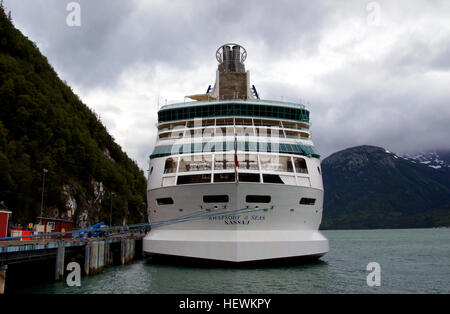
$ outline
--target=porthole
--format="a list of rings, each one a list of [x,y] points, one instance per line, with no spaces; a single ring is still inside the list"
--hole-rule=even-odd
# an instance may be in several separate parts
[[[251,203],[270,203],[271,199],[271,196],[263,195],[247,195],[246,198],[246,202]]]
[[[203,198],[203,202],[206,203],[228,203],[229,201],[229,196],[227,195],[204,195]]]
[[[169,197],[170,198],[162,198],[156,199],[158,205],[170,205],[174,204],[174,203],[173,199]]]
[[[315,203],[316,199],[310,198],[301,198],[300,203],[302,205],[315,205]]]

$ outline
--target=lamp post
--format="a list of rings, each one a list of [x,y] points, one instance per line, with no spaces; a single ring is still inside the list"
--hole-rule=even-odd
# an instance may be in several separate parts
[[[43,186],[42,190],[41,205],[40,224],[42,224],[43,210],[44,195],[45,183],[45,175],[48,171],[47,169],[43,168]]]
[[[114,194],[114,192],[110,192],[110,221],[109,225],[112,226],[112,197]]]

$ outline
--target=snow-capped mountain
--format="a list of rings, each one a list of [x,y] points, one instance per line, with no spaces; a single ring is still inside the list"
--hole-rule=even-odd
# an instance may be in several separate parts
[[[420,163],[426,165],[435,169],[441,169],[450,168],[450,150],[443,150],[439,151],[422,152],[410,154],[406,154],[398,155],[401,157],[414,163]]]

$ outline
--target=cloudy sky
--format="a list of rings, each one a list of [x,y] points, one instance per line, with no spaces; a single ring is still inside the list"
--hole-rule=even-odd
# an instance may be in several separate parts
[[[204,93],[209,85],[214,83],[217,64],[214,53],[221,44],[235,42],[244,46],[248,53],[246,67],[251,73],[251,81],[257,88],[261,98],[305,103],[311,111],[313,139],[323,157],[343,148],[364,144],[380,146],[397,153],[402,153],[450,147],[450,1],[349,1],[191,0],[4,0],[7,10],[11,10],[14,24],[39,47],[63,80],[67,82],[86,104],[100,115],[102,121],[119,144],[145,171],[148,157],[155,143],[158,104],[183,101],[185,95]],[[79,26],[68,26],[78,21],[74,15],[78,10],[66,7],[72,2],[78,3],[80,10]]]

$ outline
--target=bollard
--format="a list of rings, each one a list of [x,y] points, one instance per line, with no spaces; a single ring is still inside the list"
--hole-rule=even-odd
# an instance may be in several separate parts
[[[7,265],[1,265],[0,268],[0,294],[4,294],[5,290],[6,276]]]
[[[126,245],[126,241],[125,239],[121,239],[121,264],[124,265],[125,263]]]
[[[131,248],[132,246],[131,250],[130,263],[132,263],[134,259],[135,253],[135,239],[131,239]]]
[[[105,250],[104,257],[104,265],[107,266],[110,264],[110,256],[109,258],[110,251],[110,247],[108,239],[105,239],[104,244],[105,248],[103,249]]]
[[[90,248],[91,246],[89,241],[85,246],[85,258],[84,267],[85,275],[87,276],[89,275],[90,261]]]
[[[127,265],[130,261],[131,251],[131,243],[130,239],[127,239],[126,242],[127,243],[126,250],[126,258],[125,262]]]
[[[101,273],[103,271],[105,258],[105,241],[98,241],[98,258],[97,269],[97,273]]]
[[[97,241],[92,241],[91,243],[90,258],[90,262],[89,271],[90,275],[95,275],[98,271],[98,261],[99,255],[98,257],[99,246],[99,242]]]
[[[64,276],[64,270],[65,272],[64,266],[65,248],[65,244],[62,240],[58,240],[58,245],[56,258],[55,273],[55,280],[58,281],[63,280]]]

